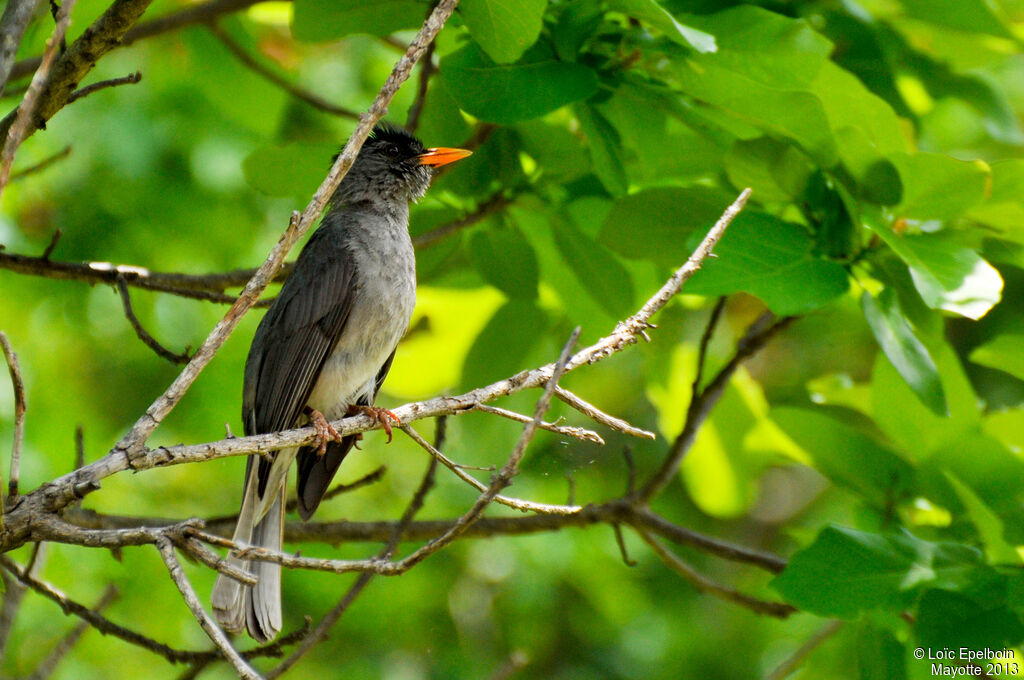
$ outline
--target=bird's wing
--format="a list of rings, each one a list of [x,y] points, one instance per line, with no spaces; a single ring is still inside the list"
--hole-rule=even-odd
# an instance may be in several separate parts
[[[344,330],[352,305],[356,269],[350,253],[342,246],[324,237],[322,228],[316,232],[301,254],[294,270],[257,330],[247,359],[243,395],[243,421],[246,434],[276,432],[296,425],[326,361]],[[262,497],[270,464],[261,458],[257,469]]]

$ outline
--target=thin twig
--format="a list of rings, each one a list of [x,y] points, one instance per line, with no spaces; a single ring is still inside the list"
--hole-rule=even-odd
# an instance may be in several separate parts
[[[49,243],[40,256],[43,260],[49,260],[49,259],[63,234],[63,230],[61,228],[57,228],[54,232]],[[65,148],[70,149],[70,146]]]
[[[627,566],[632,567],[636,566],[637,562],[630,557],[625,542],[624,536],[619,523],[614,523],[612,526],[621,557],[623,561]]]
[[[10,0],[6,5],[0,23],[0,95],[3,94],[14,64],[14,60],[25,31],[35,13],[40,0]]]
[[[700,339],[698,354],[696,362],[696,374],[692,386],[692,398],[696,398],[699,394],[705,368],[706,360],[710,342],[726,304],[727,296],[720,296],[712,310],[711,314]]]
[[[833,620],[819,630],[788,658],[766,676],[764,680],[782,680],[794,672],[816,648],[839,630],[845,622],[838,620]]]
[[[586,428],[571,426],[565,426],[544,422],[539,424],[540,429],[596,444],[603,445],[605,442],[603,438],[595,432]],[[524,424],[530,420],[529,416],[505,409],[484,404],[477,404],[472,408],[475,410],[500,416]]]
[[[187,351],[181,354],[175,354],[158,342],[141,324],[133,311],[128,287],[123,277],[118,277],[117,284],[125,315],[139,339],[158,355],[174,364],[185,364],[190,360]]]
[[[11,172],[9,183],[15,182],[33,174],[40,172],[48,168],[57,162],[69,156],[71,152],[71,146],[67,145],[64,149],[46,158],[41,161],[23,169]],[[44,251],[43,260],[48,260],[49,254]],[[62,231],[58,228],[57,232]]]
[[[348,484],[339,484],[334,487],[324,494],[321,500],[321,504],[339,495],[351,492],[363,487],[373,484],[381,480],[387,472],[387,467],[382,465],[358,479]],[[298,506],[298,499],[290,499],[286,504],[286,512],[294,511]]]
[[[56,16],[56,25],[46,44],[41,62],[19,106],[11,124],[5,131],[3,147],[0,153],[0,194],[9,182],[11,168],[16,152],[28,134],[37,105],[50,77],[50,72],[70,23],[70,13],[74,6],[76,0],[64,0]]]
[[[9,577],[7,571],[0,571],[3,578],[4,589],[0,611],[0,658],[4,658],[4,653],[28,586],[24,584],[13,574]],[[23,572],[32,578],[45,560],[44,543],[38,542],[33,545],[28,563]]]
[[[592,419],[612,429],[635,437],[652,440],[656,439],[656,435],[652,432],[638,428],[623,420],[602,411],[565,388],[558,386],[554,394],[563,402]]]
[[[74,91],[68,98],[66,103],[69,104],[96,92],[108,88],[129,84],[136,84],[141,81],[142,77],[141,72],[137,71],[129,75],[97,82]]]
[[[479,204],[475,210],[461,218],[437,227],[431,230],[416,236],[412,239],[415,248],[425,248],[455,233],[475,224],[505,208],[511,202],[503,193],[499,192]]]
[[[89,628],[90,624],[85,621],[80,621],[64,636],[39,665],[33,673],[26,677],[26,680],[44,680],[52,675],[60,661],[72,650],[82,636]],[[117,598],[118,592],[114,586],[108,586],[99,600],[92,610],[99,613]]]
[[[11,454],[10,473],[8,488],[9,497],[13,499],[17,497],[19,492],[20,460],[24,439],[25,415],[27,405],[24,384],[17,355],[14,351],[5,333],[0,330],[0,343],[8,366],[15,398],[14,421],[14,437]]]
[[[187,605],[203,629],[229,662],[241,678],[245,680],[261,680],[262,676],[253,669],[240,655],[235,649],[222,631],[204,610],[190,583],[185,575],[175,554],[173,545],[169,539],[164,536],[156,545],[172,579],[177,587]]]
[[[253,58],[245,49],[217,24],[211,23],[207,27],[213,34],[235,57],[242,65],[299,100],[321,111],[334,115],[355,120],[359,119],[359,113],[336,105],[309,91],[299,87],[279,75]]]
[[[459,465],[450,459],[424,439],[408,424],[403,423],[401,428],[407,435],[460,478],[478,491],[483,492],[487,491],[487,486],[464,471],[465,466]],[[573,505],[555,505],[539,503],[498,494],[494,499],[495,502],[517,510],[549,514],[563,515],[572,514],[580,511],[583,506]]]
[[[748,609],[756,613],[783,619],[798,611],[793,607],[784,603],[766,601],[746,595],[716,582],[705,576],[665,547],[645,530],[634,527],[638,534],[668,567],[677,572],[700,592],[710,594]]]
[[[421,62],[417,91],[417,93],[413,103],[410,107],[405,124],[406,129],[411,133],[415,133],[423,110],[428,89],[430,79],[436,70],[433,61],[433,56],[435,44],[431,43]]]
[[[739,342],[732,358],[715,376],[707,386],[690,400],[683,429],[674,441],[667,456],[660,467],[638,492],[638,499],[647,500],[653,497],[673,479],[682,460],[695,441],[697,433],[722,395],[731,378],[742,363],[759,350],[776,334],[791,324],[797,317],[785,317],[776,321],[771,313],[767,312],[752,324]]]
[[[82,424],[77,424],[75,431],[75,452],[74,469],[81,468],[85,463],[84,431]]]

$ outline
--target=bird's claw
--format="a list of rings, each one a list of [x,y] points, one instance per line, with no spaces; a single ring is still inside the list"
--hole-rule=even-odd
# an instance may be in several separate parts
[[[322,413],[315,409],[308,408],[311,425],[316,429],[316,437],[313,443],[317,445],[317,456],[322,457],[326,452],[327,443],[330,441],[342,441],[342,435],[330,424]]]
[[[393,438],[391,420],[400,427],[401,421],[394,413],[387,409],[381,407],[364,405],[352,405],[349,409],[349,415],[364,414],[369,416],[382,426],[388,438],[387,442],[390,443]]]

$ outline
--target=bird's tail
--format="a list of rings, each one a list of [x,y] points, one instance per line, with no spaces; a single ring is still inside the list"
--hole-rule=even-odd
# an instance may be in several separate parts
[[[280,585],[281,569],[279,564],[261,561],[250,561],[229,555],[227,563],[250,572],[258,579],[256,586],[248,586],[221,573],[217,577],[211,598],[215,617],[225,630],[236,633],[246,629],[251,637],[261,643],[271,641],[282,627],[282,614]],[[259,514],[266,501],[260,502],[254,466],[250,463],[247,472],[245,493],[232,541],[240,544],[280,551],[283,541],[285,486],[282,482],[276,492],[268,487],[267,492],[276,496],[263,516]]]

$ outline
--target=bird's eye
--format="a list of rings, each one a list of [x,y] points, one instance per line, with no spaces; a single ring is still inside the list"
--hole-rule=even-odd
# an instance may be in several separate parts
[[[387,145],[386,152],[389,158],[396,159],[400,157],[401,153],[398,147],[393,145]]]

